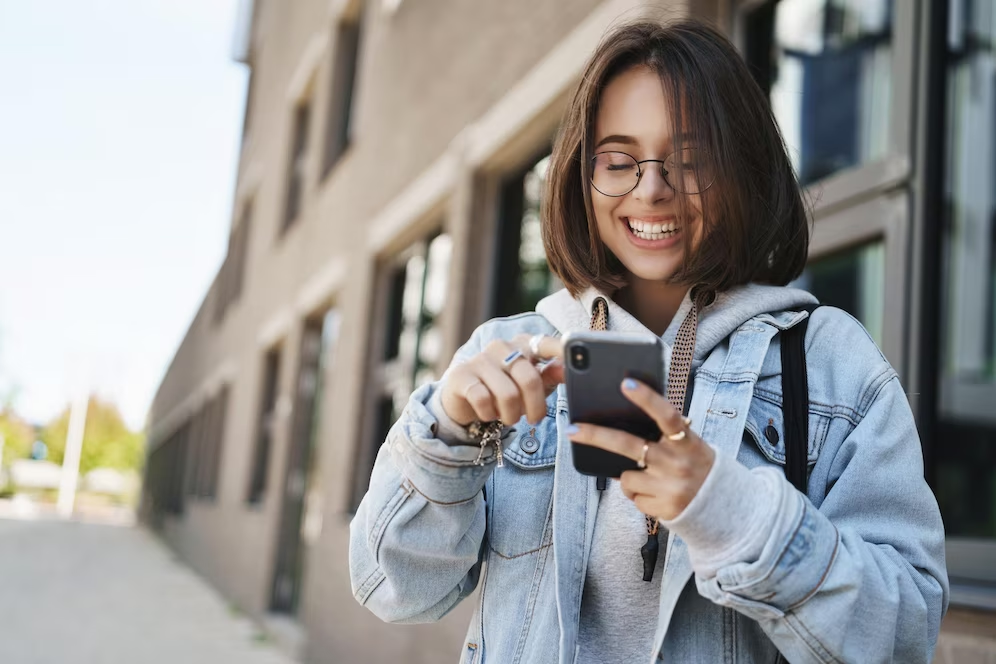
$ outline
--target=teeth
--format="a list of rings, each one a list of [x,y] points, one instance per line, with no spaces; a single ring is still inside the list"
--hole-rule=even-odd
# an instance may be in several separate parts
[[[635,219],[629,219],[628,222],[631,229],[636,236],[642,239],[649,240],[660,240],[671,236],[680,228],[675,222],[664,223],[666,224],[644,222],[643,220]]]

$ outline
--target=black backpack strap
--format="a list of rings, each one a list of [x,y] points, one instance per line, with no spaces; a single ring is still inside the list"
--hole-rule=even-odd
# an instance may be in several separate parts
[[[791,328],[781,333],[781,344],[782,380],[785,458],[785,473],[788,480],[796,489],[807,494],[808,421],[808,380],[805,353],[805,336],[809,321],[808,317]],[[803,307],[811,316],[814,310],[821,305],[817,304]]]

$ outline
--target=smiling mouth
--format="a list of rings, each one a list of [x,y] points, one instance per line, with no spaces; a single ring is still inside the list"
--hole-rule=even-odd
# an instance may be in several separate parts
[[[667,239],[671,238],[677,235],[681,229],[680,225],[673,221],[658,222],[656,221],[652,222],[639,219],[627,218],[626,222],[631,232],[638,238],[651,241]]]

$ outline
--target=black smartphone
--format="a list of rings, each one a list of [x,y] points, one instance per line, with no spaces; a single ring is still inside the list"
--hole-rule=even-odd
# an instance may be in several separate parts
[[[625,397],[621,391],[621,384],[625,378],[635,378],[663,395],[664,378],[663,349],[660,339],[635,333],[586,331],[569,333],[564,339],[565,367],[565,384],[570,421],[595,424],[626,431],[641,438],[654,441],[659,439],[661,434],[657,425],[647,414]],[[582,474],[617,478],[625,471],[638,468],[636,461],[595,447],[571,442],[575,468]]]

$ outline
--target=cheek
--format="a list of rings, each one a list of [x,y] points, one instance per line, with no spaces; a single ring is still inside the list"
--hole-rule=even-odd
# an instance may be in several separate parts
[[[600,228],[610,226],[613,222],[614,216],[614,212],[617,202],[616,200],[602,195],[596,191],[592,191],[592,205],[596,220]]]

